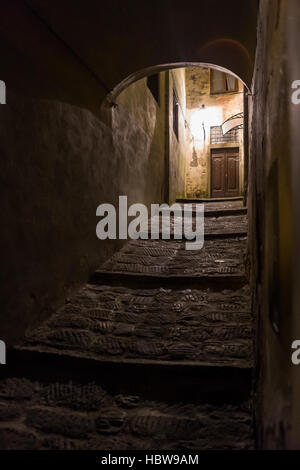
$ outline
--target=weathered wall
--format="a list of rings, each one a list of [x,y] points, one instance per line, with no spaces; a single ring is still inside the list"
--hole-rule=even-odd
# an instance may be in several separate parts
[[[141,80],[124,91],[117,99],[117,107],[112,109],[111,130],[89,111],[55,101],[25,99],[7,90],[7,104],[0,107],[1,190],[0,205],[2,220],[0,237],[1,255],[1,317],[0,324],[1,338],[10,344],[21,338],[25,330],[48,316],[52,308],[65,297],[70,289],[87,280],[89,274],[100,262],[117,248],[117,241],[102,242],[96,238],[96,207],[105,201],[117,204],[119,195],[128,195],[129,203],[136,202],[145,203],[162,202],[164,197],[165,157],[164,135],[165,131],[165,74],[161,73],[161,105],[158,106],[146,85],[146,79]]]
[[[168,150],[169,154],[169,200],[171,204],[177,199],[176,198],[184,197],[185,193],[185,180],[186,162],[187,140],[187,134],[185,126],[186,102],[185,69],[175,69],[169,71],[169,90],[167,91],[169,102],[169,115],[168,133],[167,137],[169,141],[169,146]],[[173,129],[173,91],[174,89],[178,100],[178,125],[179,129],[178,138],[176,136]]]
[[[292,324],[292,339],[300,340],[300,314],[299,316],[300,305],[300,206],[299,202],[300,198],[300,160],[299,156],[300,142],[300,104],[293,104],[289,101],[290,130],[291,174],[291,178],[293,217],[293,238],[294,242],[293,259],[293,292],[292,307],[293,311]],[[300,3],[296,0],[291,0],[288,5],[288,10],[285,18],[286,24],[287,37],[286,41],[287,47],[287,62],[289,79],[287,84],[289,88],[294,80],[300,80],[299,42],[300,22]],[[300,366],[293,366],[291,371],[292,391],[291,428],[292,430],[289,444],[290,448],[295,448],[300,449]],[[293,92],[296,90],[289,90]]]
[[[239,163],[239,172],[240,192],[242,195],[243,189],[243,173],[244,167],[243,150],[243,134],[240,129],[238,141],[233,143],[214,144],[210,145],[210,126],[220,126],[225,120],[234,115],[243,111],[243,84],[239,80],[239,88],[238,93],[214,94],[210,94],[210,69],[198,67],[186,68],[187,119],[190,127],[195,138],[190,143],[186,156],[186,195],[191,198],[211,196],[211,149],[216,148],[235,147],[239,147],[240,162]],[[202,112],[205,131],[205,139],[202,127],[202,123],[199,121],[197,130],[193,121],[194,113],[200,110],[202,105],[206,106]]]
[[[257,339],[257,381],[259,445],[265,449],[300,448],[299,411],[299,379],[300,369],[291,365],[291,344],[296,335],[300,336],[299,305],[299,242],[300,228],[296,217],[299,205],[299,125],[300,121],[299,110],[293,115],[291,100],[291,75],[288,69],[287,55],[287,44],[290,40],[296,45],[299,34],[299,2],[261,0],[258,28],[258,44],[255,68],[253,95],[250,108],[250,147],[249,224],[250,254],[252,265],[252,283],[254,295],[253,304],[256,308],[258,334]],[[293,60],[298,63],[298,52],[293,44],[294,53]],[[293,29],[286,23],[289,17],[293,25]],[[297,268],[293,274],[293,262]],[[293,295],[296,300],[292,306]]]

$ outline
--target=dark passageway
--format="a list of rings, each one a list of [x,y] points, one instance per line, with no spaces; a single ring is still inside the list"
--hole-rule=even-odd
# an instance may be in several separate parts
[[[135,171],[146,181],[145,197],[150,199],[152,178],[162,172],[160,197],[171,203],[177,197],[178,204],[170,218],[171,238],[166,239],[165,217],[169,209],[161,205],[160,212],[149,219],[142,238],[129,241],[92,273],[88,285],[72,292],[49,318],[26,332],[26,338],[12,348],[9,360],[17,366],[0,385],[1,405],[6,414],[0,434],[1,447],[5,449],[62,449],[145,450],[254,449],[255,441],[253,392],[254,336],[250,286],[245,267],[248,229],[247,208],[244,204],[245,162],[244,136],[248,129],[243,118],[244,101],[248,93],[242,82],[226,71],[196,65],[153,74],[132,84],[117,96],[111,118],[112,138],[121,155],[128,155],[136,165]],[[176,240],[179,224],[187,225],[180,218],[187,209],[191,223],[189,231],[198,228],[197,209],[203,200],[204,204],[204,246],[191,250],[186,249],[187,239]],[[145,154],[148,158],[143,166],[128,150],[128,135],[139,159]],[[135,133],[136,129],[148,136],[140,150]],[[156,237],[152,239],[152,222],[156,222]],[[140,130],[135,122],[140,120],[144,123]],[[105,215],[97,209],[96,215]]]
[[[137,449],[193,450],[206,449],[254,449],[254,439],[252,394],[253,332],[250,291],[244,265],[247,233],[247,216],[242,201],[205,203],[205,247],[199,251],[185,251],[184,242],[175,240],[134,240],[129,242],[93,274],[91,282],[79,291],[47,321],[28,336],[25,344],[14,352],[20,369],[30,375],[24,379],[10,378],[2,382],[0,390],[2,408],[9,403],[12,411],[18,406],[19,414],[11,420],[1,435],[1,447],[93,449],[120,450]],[[56,365],[51,378],[43,376],[37,385],[31,374],[43,365]],[[13,432],[17,423],[23,423],[17,432]],[[87,382],[87,377],[94,377],[93,383]]]
[[[88,0],[2,0],[0,18],[0,201],[1,225],[0,412],[0,449],[105,450],[300,449],[299,304],[300,264],[299,183],[300,65],[297,47],[300,28],[300,4],[298,0],[191,0],[187,5],[178,0]],[[171,237],[158,224],[168,209],[164,205],[160,214],[152,213],[152,206],[178,203],[170,219]],[[177,234],[185,207],[194,226]],[[131,218],[146,213],[138,235]],[[195,226],[199,231],[192,243],[189,237]]]

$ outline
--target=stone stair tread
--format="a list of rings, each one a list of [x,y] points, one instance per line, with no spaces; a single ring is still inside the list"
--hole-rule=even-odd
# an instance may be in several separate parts
[[[179,289],[186,288],[210,288],[214,290],[231,289],[236,289],[245,286],[248,281],[246,272],[240,273],[227,273],[208,275],[182,275],[178,274],[166,275],[163,273],[142,273],[110,271],[95,270],[89,279],[89,283],[98,286],[108,283],[112,286],[128,287],[137,288],[141,288],[146,286],[150,288],[159,287]]]
[[[72,355],[77,354],[99,360],[127,361],[146,360],[173,362],[192,362],[199,365],[203,363],[248,366],[252,361],[252,320],[249,290],[248,286],[235,290],[225,290],[213,292],[209,289],[192,289],[176,290],[160,288],[133,289],[126,287],[98,286],[88,285],[83,288],[41,326],[32,332],[22,347],[27,350],[61,352]]]
[[[185,241],[171,240],[133,240],[126,243],[124,247],[101,266],[95,273],[125,273],[151,274],[157,276],[195,276],[199,277],[204,276],[236,275],[241,276],[245,275],[245,267],[244,260],[246,249],[246,237],[230,239],[205,240],[202,250],[185,250]]]
[[[243,216],[247,215],[247,207],[242,206],[240,207],[226,208],[222,208],[212,207],[204,208],[204,214],[205,220],[209,220],[212,217],[218,218],[221,217],[234,217]],[[185,206],[186,214],[191,215],[193,218],[196,214],[196,206],[193,204],[190,209]],[[183,213],[183,204],[180,204],[181,208],[181,211],[175,211],[175,217]],[[167,215],[169,212],[169,210],[162,210],[161,213],[163,215]]]
[[[191,211],[192,215],[195,215],[196,211],[196,204],[204,204],[204,214],[206,218],[210,218],[212,216],[218,217],[223,216],[230,216],[247,215],[247,206],[244,205],[242,200],[221,201],[203,200],[198,200],[180,199],[177,203],[182,209],[184,208]]]
[[[204,204],[206,210],[213,209],[224,209],[241,208],[246,207],[243,202],[243,198],[239,197],[240,198],[217,199],[204,199],[186,198],[176,199],[176,203],[181,205],[186,204],[193,204],[191,205],[200,204]]]
[[[217,217],[213,216],[205,219],[204,227],[205,235],[205,240],[208,237],[218,236],[231,237],[238,236],[242,237],[247,235],[247,215],[236,215],[234,216],[223,216]],[[183,230],[184,226],[182,217],[176,216],[170,218],[170,230],[167,228],[162,226],[163,217],[157,215],[149,218],[148,229],[142,232],[144,236],[150,239],[155,236],[159,236],[159,239],[168,237],[169,233],[172,239],[176,235],[182,235],[185,240],[185,233],[187,229]],[[193,220],[192,228],[188,231],[195,230],[195,217]],[[160,230],[158,230],[151,232],[151,224]]]
[[[129,241],[94,273],[89,283],[66,300],[65,304],[28,335],[25,341],[11,350],[9,377],[0,382],[0,448],[13,449],[178,450],[254,449],[251,394],[253,367],[253,319],[251,311],[251,297],[245,269],[247,218],[241,199],[205,203],[205,241],[202,250],[186,251],[184,240],[143,240]]]
[[[75,383],[71,381],[50,381],[46,383],[22,378],[12,377],[0,382],[0,447],[5,449],[32,450],[36,449],[53,450],[135,450],[144,449],[179,450],[250,449],[254,447],[251,404],[250,400],[237,404],[218,405],[187,403],[171,403],[159,400],[146,400],[137,395],[109,392],[98,383],[93,382],[83,383]]]
[[[96,354],[88,350],[83,352],[81,350],[69,349],[65,349],[52,344],[50,345],[39,344],[17,346],[13,349],[18,353],[22,353],[31,352],[31,358],[35,357],[38,361],[38,357],[47,354],[56,355],[55,359],[58,363],[61,356],[65,359],[71,358],[69,359],[79,358],[87,361],[92,360],[94,368],[100,367],[104,364],[117,364],[121,366],[132,365],[138,365],[164,367],[190,367],[197,368],[201,374],[201,368],[206,370],[209,368],[217,372],[218,368],[230,369],[235,368],[237,374],[239,370],[252,370],[253,366],[253,362],[252,358],[248,357],[244,359],[236,359],[225,357],[223,360],[219,358],[211,358],[210,363],[208,360],[202,361],[192,359],[188,360],[184,359],[180,360],[147,359],[133,358],[109,356],[108,354]]]

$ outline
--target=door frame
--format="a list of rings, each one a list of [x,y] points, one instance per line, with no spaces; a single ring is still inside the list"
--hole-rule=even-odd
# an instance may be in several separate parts
[[[241,191],[241,184],[240,177],[241,179],[240,170],[241,156],[241,151],[240,146],[236,145],[232,145],[234,146],[229,146],[211,147],[210,150],[209,174],[210,179],[209,184],[209,198],[214,199],[218,199],[212,197],[212,155],[214,151],[217,151],[224,152],[228,150],[235,151],[237,151],[239,160],[238,167],[238,176],[239,180],[238,195],[237,197],[241,196],[242,192]]]

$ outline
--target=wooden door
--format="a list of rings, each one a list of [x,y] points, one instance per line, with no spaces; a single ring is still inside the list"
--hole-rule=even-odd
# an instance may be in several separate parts
[[[212,149],[211,154],[211,198],[216,198],[233,197],[239,195],[239,148],[224,148],[222,149]]]

